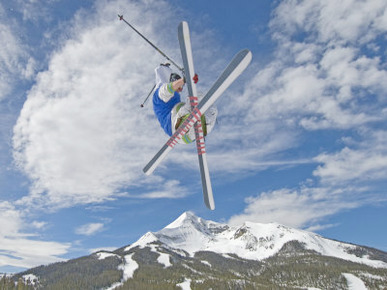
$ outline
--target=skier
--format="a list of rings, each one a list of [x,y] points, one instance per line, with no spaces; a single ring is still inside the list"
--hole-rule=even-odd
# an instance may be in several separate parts
[[[155,91],[153,95],[153,107],[155,115],[156,115],[161,126],[167,135],[172,136],[174,133],[190,114],[192,110],[189,101],[181,102],[180,94],[184,88],[185,80],[180,75],[173,73],[168,63],[166,64],[161,64],[155,69],[156,79],[156,84]],[[205,136],[211,132],[215,124],[217,115],[217,109],[214,107],[210,107],[201,119],[204,136]],[[195,140],[195,130],[193,127],[177,142],[184,144],[189,144]]]

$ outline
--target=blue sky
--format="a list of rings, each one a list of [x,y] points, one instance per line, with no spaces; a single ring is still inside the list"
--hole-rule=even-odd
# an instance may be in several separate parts
[[[386,251],[387,197],[387,127],[387,73],[386,58],[387,4],[385,0],[307,1],[223,1],[221,5],[210,1],[85,1],[25,0],[1,1],[0,7],[0,160],[0,272],[13,272],[39,265],[86,255],[100,248],[113,249],[135,242],[145,232],[159,230],[188,210],[204,218],[235,225],[248,221],[267,223],[274,222],[319,233],[325,237],[373,247]],[[139,107],[154,83],[154,67],[165,60],[116,16],[120,13],[172,58],[181,64],[176,28],[182,20],[189,22],[196,70],[199,75],[198,91],[205,93],[236,52],[247,47],[253,52],[253,61],[244,73],[217,102],[219,113],[218,124],[207,140],[207,150],[216,206],[215,212],[207,210],[203,203],[195,146],[177,146],[150,178],[144,175],[141,170],[167,140],[153,115],[151,105]]]

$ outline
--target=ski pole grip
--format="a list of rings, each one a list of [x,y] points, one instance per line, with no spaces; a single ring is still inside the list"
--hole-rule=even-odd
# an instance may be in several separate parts
[[[193,78],[194,83],[197,84],[199,80],[198,76],[195,72],[195,74]]]

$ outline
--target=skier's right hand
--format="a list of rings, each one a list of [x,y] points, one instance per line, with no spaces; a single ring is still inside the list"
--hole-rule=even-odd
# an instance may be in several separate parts
[[[175,91],[180,93],[183,89],[184,83],[185,83],[183,78],[177,80],[173,82],[172,83],[172,89]]]

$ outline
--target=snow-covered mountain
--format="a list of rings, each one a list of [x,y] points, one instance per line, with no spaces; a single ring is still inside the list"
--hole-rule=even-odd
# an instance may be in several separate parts
[[[358,246],[324,238],[314,233],[291,228],[275,223],[266,224],[247,222],[239,226],[228,226],[228,225],[205,220],[196,216],[190,212],[185,212],[173,222],[161,230],[155,233],[149,232],[140,238],[137,242],[126,248],[126,252],[136,247],[144,248],[158,242],[167,247],[180,253],[182,250],[192,257],[198,252],[203,251],[208,251],[217,253],[229,257],[230,254],[234,254],[241,258],[252,260],[261,261],[277,254],[287,242],[296,241],[302,244],[305,249],[314,251],[322,255],[334,257],[379,268],[387,268],[387,263],[379,260],[372,259],[367,255],[362,256],[356,255]]]
[[[177,287],[184,289],[337,289],[387,289],[387,253],[379,250],[327,239],[314,233],[295,229],[274,223],[264,224],[247,222],[237,227],[202,219],[189,212],[185,212],[173,222],[157,232],[148,232],[134,243],[111,252],[101,251],[88,256],[60,263],[34,268],[6,279],[0,280],[2,284],[13,285],[18,281],[24,280],[35,289],[156,289],[173,289]]]

